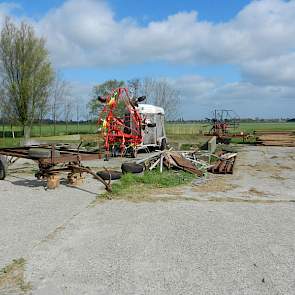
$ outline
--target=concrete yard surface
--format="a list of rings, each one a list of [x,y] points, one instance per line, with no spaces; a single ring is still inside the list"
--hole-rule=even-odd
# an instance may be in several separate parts
[[[263,147],[245,146],[240,150],[233,175],[211,176],[199,185],[176,188],[176,200],[131,203],[124,200],[93,203],[98,193],[103,192],[103,186],[89,177],[80,189],[63,185],[54,191],[47,191],[29,175],[17,171],[0,184],[0,267],[7,265],[14,259],[24,258],[26,262],[23,280],[30,283],[30,289],[25,291],[17,284],[6,288],[0,285],[0,294],[6,295],[27,293],[36,295],[85,294],[249,294],[294,294],[295,286],[295,183],[294,179],[295,157],[295,148]],[[161,190],[159,196],[166,194]]]
[[[132,204],[124,202],[110,202],[85,211],[70,222],[65,229],[52,239],[38,246],[29,257],[27,267],[26,278],[35,288],[33,294],[205,294],[292,294],[295,286],[295,275],[294,270],[295,204],[256,205],[185,202],[152,203]]]

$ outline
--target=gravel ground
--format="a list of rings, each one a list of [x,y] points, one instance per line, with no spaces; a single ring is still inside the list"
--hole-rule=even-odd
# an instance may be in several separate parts
[[[82,210],[86,208],[90,202],[94,200],[98,192],[103,191],[103,187],[100,183],[87,179],[87,183],[77,189],[63,185],[55,191],[45,191],[42,183],[27,175],[18,175],[14,177],[12,175],[0,183],[0,236],[1,240],[0,245],[0,269],[13,259],[25,256],[42,240],[52,232],[72,218]]]
[[[79,190],[63,185],[55,191],[47,191],[29,176],[19,172],[0,184],[0,267],[14,259],[23,257],[27,260],[25,278],[32,286],[32,294],[164,294],[294,294],[295,282],[294,266],[295,236],[295,194],[294,172],[295,148],[244,147],[239,154],[234,175],[218,176],[196,187],[183,188],[178,201],[163,202],[133,203],[122,201],[110,201],[89,206],[98,192],[103,191],[102,185],[89,178]],[[14,291],[1,293],[0,288],[0,294],[21,294]],[[119,166],[119,162],[115,161],[107,164]],[[25,164],[20,162],[18,169]]]
[[[56,190],[44,190],[45,183],[37,180],[33,175],[38,168],[37,164],[33,161],[25,159],[18,159],[9,169],[10,174],[5,180],[0,182],[0,223],[2,226],[0,228],[0,269],[10,262],[14,259],[25,256],[41,241],[57,229],[64,226],[68,221],[88,206],[96,198],[98,194],[104,192],[104,186],[90,176],[86,176],[84,184],[78,187],[67,186],[65,179],[67,175],[61,180],[61,184]],[[127,159],[115,158],[108,161],[85,161],[83,164],[98,170],[104,167],[111,167],[115,169],[120,169],[121,163]],[[145,157],[145,154],[140,154],[139,157]]]
[[[258,205],[224,204],[190,202],[146,203],[138,204],[122,202],[110,202],[83,212],[68,224],[66,229],[60,233],[53,239],[39,246],[29,258],[26,278],[35,288],[33,294],[194,294],[294,294],[295,280],[294,268],[295,216],[295,204]]]

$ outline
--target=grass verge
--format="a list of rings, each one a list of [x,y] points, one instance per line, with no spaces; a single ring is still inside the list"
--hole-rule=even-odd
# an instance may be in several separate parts
[[[24,257],[19,259],[14,259],[11,263],[0,270],[0,294],[7,294],[1,292],[6,292],[7,290],[16,292],[12,294],[24,294],[29,291],[31,287],[30,283],[25,282],[24,279],[24,273],[25,261]]]
[[[183,171],[168,170],[164,170],[162,174],[160,171],[156,169],[152,171],[146,171],[141,175],[132,174],[128,173],[123,175],[121,179],[117,182],[113,183],[112,188],[112,193],[106,193],[98,197],[97,200],[98,201],[109,199],[123,199],[136,202],[139,201],[153,201],[163,199],[169,199],[159,197],[159,195],[166,193],[165,189],[182,185],[190,183],[196,176],[190,173]]]

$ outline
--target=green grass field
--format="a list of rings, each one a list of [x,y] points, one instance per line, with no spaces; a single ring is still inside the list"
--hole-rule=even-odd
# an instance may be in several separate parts
[[[96,123],[92,124],[86,124],[81,124],[70,124],[69,123],[67,128],[65,124],[57,124],[56,126],[55,135],[54,132],[54,126],[51,124],[43,124],[40,129],[40,125],[36,125],[32,126],[32,132],[31,130],[32,137],[48,136],[74,134],[88,134],[95,133],[97,129]],[[12,133],[12,131],[17,132],[21,132],[22,128],[19,126],[11,126],[8,125],[4,126],[4,130],[7,134],[7,132]],[[2,134],[3,128],[1,125],[0,129],[0,133]]]
[[[201,132],[207,132],[210,127],[208,124],[198,123],[189,124],[179,123],[166,123],[166,132],[168,137],[174,140],[181,139],[181,140],[192,139],[192,135],[197,136]],[[241,123],[236,131],[237,132],[243,131],[249,133],[253,133],[253,131],[295,131],[295,123],[288,123],[284,122],[280,123],[262,123]],[[70,134],[94,134],[98,131],[95,123],[91,124],[80,124],[79,126],[76,124],[69,124],[67,129],[65,124],[56,124],[56,136],[64,136]],[[12,126],[7,125],[4,128],[6,137],[0,136],[0,147],[13,146],[20,146],[21,138],[12,139],[12,131],[17,132],[21,132],[21,126]],[[53,125],[45,124],[41,128],[37,125],[33,126],[32,131],[32,136],[37,138],[41,137],[54,136],[54,129]],[[0,127],[0,134],[2,134],[3,127]],[[62,142],[62,137],[60,139]]]
[[[241,123],[235,131],[239,132],[243,131],[249,133],[253,133],[253,131],[295,131],[295,123],[288,123],[284,122],[280,123],[279,122],[273,123],[263,123],[260,122],[256,123]],[[209,124],[197,123],[191,124],[171,123],[167,123],[166,126],[166,133],[169,135],[178,135],[193,134],[197,134],[201,131],[206,133],[210,128]]]

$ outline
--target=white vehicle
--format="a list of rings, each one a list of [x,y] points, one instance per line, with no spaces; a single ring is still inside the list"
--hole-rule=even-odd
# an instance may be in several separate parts
[[[167,140],[165,131],[164,120],[165,113],[163,108],[156,106],[148,104],[138,104],[138,110],[142,117],[144,123],[143,130],[143,146],[138,148],[140,149],[146,147],[154,147],[163,150],[167,147]]]

